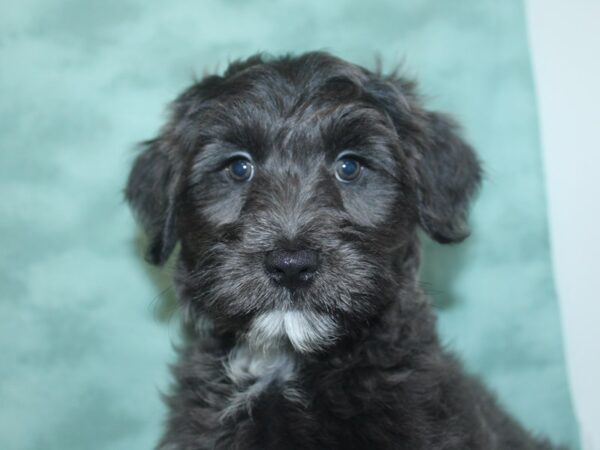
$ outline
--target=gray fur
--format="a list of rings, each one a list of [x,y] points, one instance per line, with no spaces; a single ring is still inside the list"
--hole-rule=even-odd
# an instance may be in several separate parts
[[[415,91],[414,84],[395,74],[386,77],[320,52],[272,58],[259,55],[231,64],[223,75],[206,76],[173,101],[170,119],[157,138],[146,143],[131,172],[125,195],[150,239],[147,259],[161,265],[180,242],[174,277],[188,338],[174,371],[176,384],[167,399],[171,412],[159,450],[241,449],[325,449],[486,450],[553,449],[548,441],[534,437],[508,415],[479,381],[465,373],[454,357],[440,345],[430,305],[418,286],[419,254],[418,227],[439,243],[456,243],[467,237],[467,207],[480,182],[482,172],[477,158],[450,117],[425,109]],[[276,276],[279,265],[266,269],[265,259],[272,251],[311,254],[311,277],[301,285],[282,285]],[[343,181],[335,169],[348,154],[361,164],[360,176],[350,182]],[[230,162],[242,154],[254,168],[248,181],[232,180]]]

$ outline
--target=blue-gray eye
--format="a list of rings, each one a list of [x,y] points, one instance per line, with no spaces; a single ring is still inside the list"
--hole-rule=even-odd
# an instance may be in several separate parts
[[[249,181],[252,177],[254,172],[254,168],[252,164],[248,159],[244,158],[237,158],[230,163],[228,167],[228,172],[231,178],[237,181]]]
[[[361,164],[355,159],[349,157],[345,157],[338,160],[336,164],[335,170],[336,176],[339,181],[346,182],[350,182],[356,180],[360,175],[362,170]]]

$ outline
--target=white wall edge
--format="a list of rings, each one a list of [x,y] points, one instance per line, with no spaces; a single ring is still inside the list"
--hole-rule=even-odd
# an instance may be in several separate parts
[[[547,196],[553,266],[562,319],[567,365],[574,405],[581,432],[582,449],[587,450],[600,450],[600,293],[600,157],[600,2],[593,0],[525,0],[526,10],[534,77],[536,87]]]

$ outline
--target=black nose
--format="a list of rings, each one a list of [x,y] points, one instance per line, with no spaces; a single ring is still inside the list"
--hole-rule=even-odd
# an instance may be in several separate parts
[[[275,250],[267,253],[265,260],[266,270],[277,283],[289,288],[295,288],[307,285],[315,275],[318,267],[318,256],[317,252],[310,250],[288,251],[290,250]]]

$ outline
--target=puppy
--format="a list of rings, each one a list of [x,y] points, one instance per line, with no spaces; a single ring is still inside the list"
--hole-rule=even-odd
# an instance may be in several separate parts
[[[430,305],[418,285],[419,253],[418,227],[439,243],[458,243],[468,236],[466,217],[469,202],[481,180],[480,162],[449,117],[423,108],[412,83],[396,75],[382,76],[322,52],[272,58],[259,55],[231,64],[222,76],[208,76],[191,86],[172,103],[170,118],[158,137],[145,143],[132,168],[125,194],[149,240],[147,261],[161,266],[179,243],[174,281],[188,338],[173,373],[177,382],[167,401],[171,410],[160,450],[238,449],[404,449],[408,450],[477,449],[552,449],[547,441],[533,437],[503,410],[477,380],[466,374],[440,343]]]

